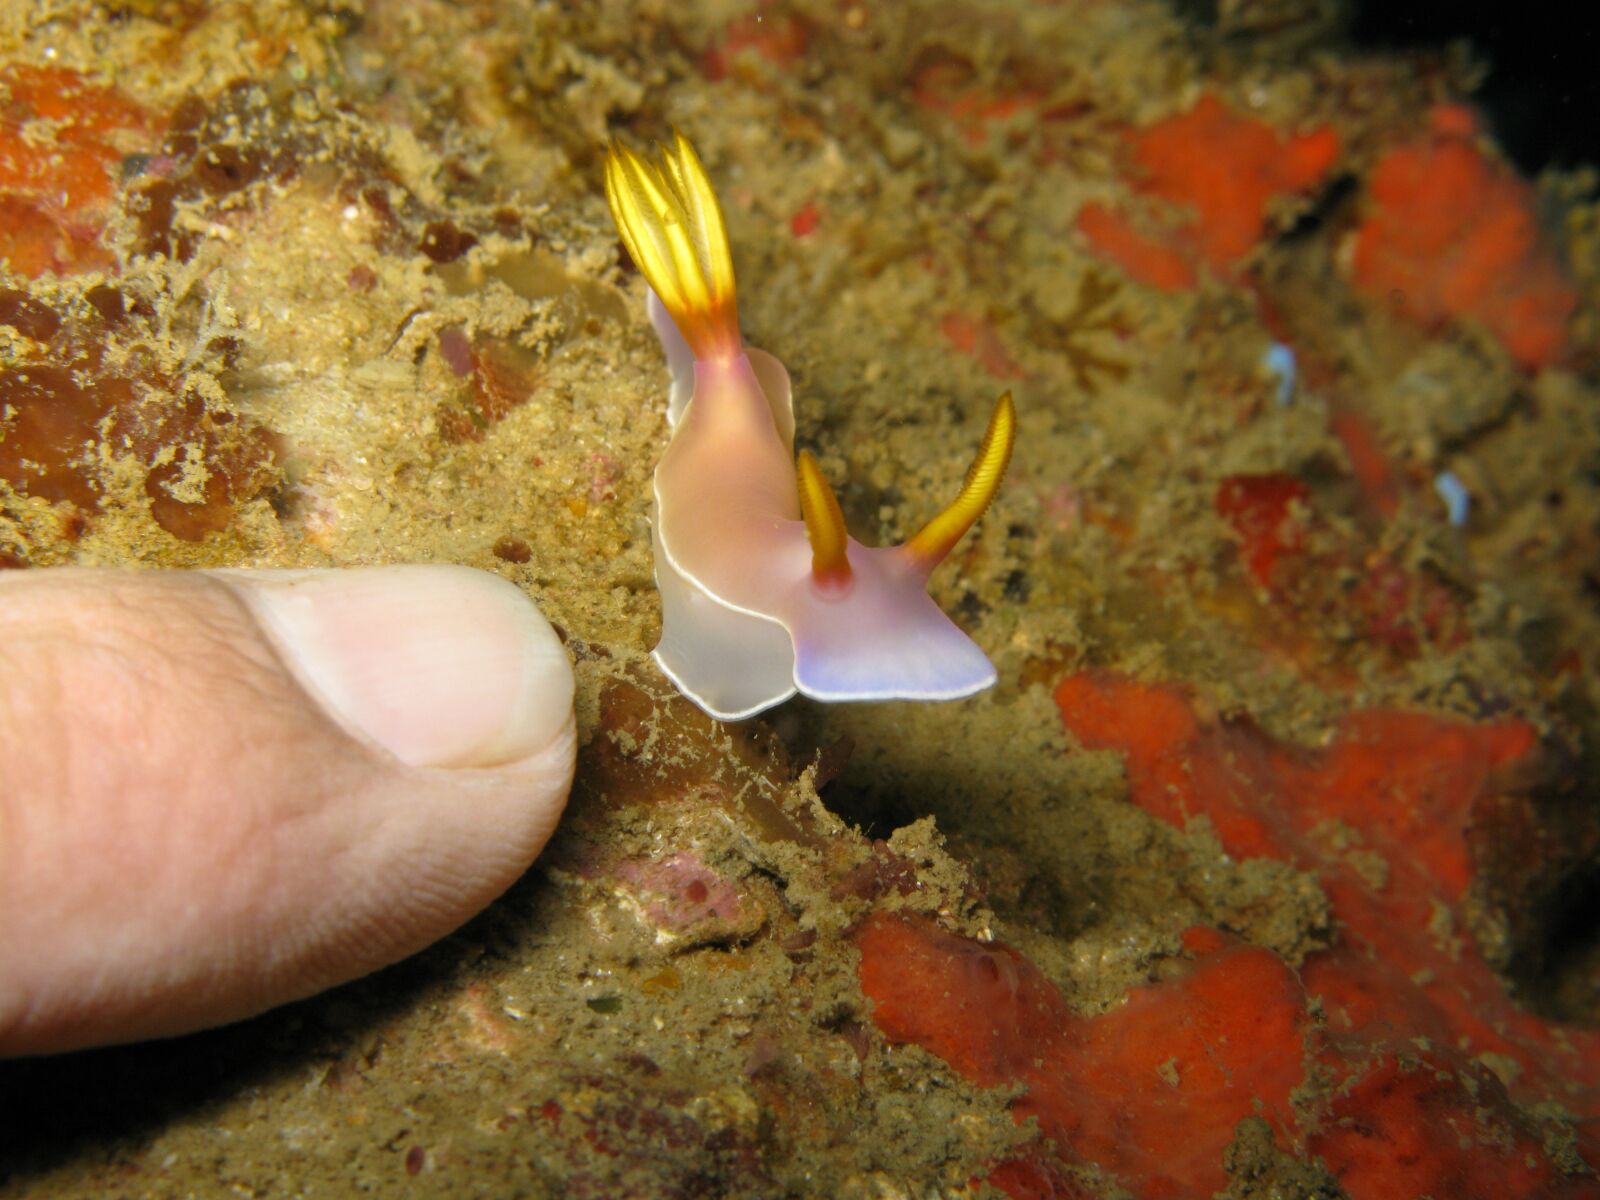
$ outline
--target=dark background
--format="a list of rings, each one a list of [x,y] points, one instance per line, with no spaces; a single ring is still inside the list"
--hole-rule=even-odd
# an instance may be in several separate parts
[[[1350,36],[1360,48],[1401,50],[1440,48],[1460,38],[1472,43],[1477,58],[1489,61],[1490,73],[1475,98],[1501,147],[1530,176],[1548,165],[1571,167],[1584,163],[1600,165],[1600,4],[1595,0],[1520,0],[1448,2],[1444,0],[1351,0]]]

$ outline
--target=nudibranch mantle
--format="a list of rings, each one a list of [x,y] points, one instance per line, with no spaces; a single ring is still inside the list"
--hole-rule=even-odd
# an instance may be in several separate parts
[[[673,375],[668,414],[673,433],[654,475],[653,545],[664,628],[652,657],[683,693],[715,718],[745,718],[800,693],[820,700],[955,699],[983,690],[997,679],[991,662],[927,595],[926,578],[991,502],[1007,466],[1015,436],[1015,413],[1008,393],[999,399],[978,455],[956,501],[901,547],[867,547],[847,535],[836,499],[808,453],[794,467],[792,402],[788,373],[774,357],[744,345],[738,326],[731,258],[720,207],[695,151],[680,133],[655,164],[616,144],[606,161],[606,195],[623,240],[650,286],[649,313]]]

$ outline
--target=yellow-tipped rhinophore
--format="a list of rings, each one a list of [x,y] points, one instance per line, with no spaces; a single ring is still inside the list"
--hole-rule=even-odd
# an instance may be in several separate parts
[[[675,131],[673,144],[660,146],[658,165],[616,142],[611,146],[605,166],[607,202],[628,251],[699,360],[730,359],[741,352],[731,254],[721,209],[702,164],[688,140]]]
[[[930,571],[943,560],[994,499],[1009,463],[1015,440],[1016,416],[1009,390],[998,398],[976,457],[955,500],[901,548],[926,571]]]
[[[843,516],[836,497],[810,452],[802,449],[797,460],[798,489],[802,514],[813,557],[812,575],[817,583],[829,588],[837,588],[849,582],[852,573],[847,554],[847,532]]]

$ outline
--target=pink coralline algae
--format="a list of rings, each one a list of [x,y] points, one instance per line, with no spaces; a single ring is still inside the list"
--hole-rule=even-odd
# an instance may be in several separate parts
[[[736,883],[716,873],[693,852],[680,852],[658,859],[628,859],[617,864],[613,872],[616,883],[638,903],[640,914],[668,940],[686,939],[692,943],[743,939],[758,930],[766,919],[761,903],[743,893]]]

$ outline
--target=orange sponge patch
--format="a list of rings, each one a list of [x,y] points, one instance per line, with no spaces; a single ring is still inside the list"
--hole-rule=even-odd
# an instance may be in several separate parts
[[[1144,187],[1153,194],[1195,213],[1187,236],[1204,260],[1222,270],[1251,250],[1261,238],[1265,228],[1268,202],[1277,195],[1301,191],[1319,182],[1337,159],[1340,141],[1330,128],[1285,138],[1266,123],[1233,113],[1208,94],[1190,112],[1169,118],[1139,133],[1132,142],[1133,160],[1145,176]]]
[[[1091,202],[1080,211],[1076,224],[1078,230],[1101,257],[1116,264],[1132,279],[1168,292],[1185,290],[1196,285],[1196,274],[1190,260],[1183,252],[1143,233],[1124,216],[1108,206]]]
[[[857,929],[861,987],[874,1000],[874,1020],[889,1041],[919,1045],[943,1059],[964,1078],[982,1086],[1023,1085],[1011,1112],[1019,1123],[1033,1117],[1066,1162],[1095,1162],[1148,1200],[1210,1194],[1226,1185],[1222,1156],[1240,1118],[1259,1113],[1284,1136],[1294,1124],[1290,1093],[1305,1080],[1307,1020],[1305,995],[1291,970],[1273,954],[1214,935],[1191,968],[1153,986],[1135,989],[1121,1008],[1094,1019],[1077,1017],[1035,965],[1001,943],[984,944],[944,932],[927,918],[875,912]],[[1060,1195],[1047,1164],[1024,1159],[996,1165],[989,1181],[1014,1196]]]
[[[1095,250],[1141,281],[1170,291],[1193,285],[1191,264],[1200,263],[1226,274],[1260,242],[1266,231],[1270,201],[1279,196],[1304,191],[1319,183],[1337,160],[1341,148],[1337,134],[1327,128],[1285,137],[1267,123],[1234,113],[1209,94],[1186,113],[1174,115],[1128,137],[1129,156],[1141,190],[1187,214],[1175,227],[1158,234],[1139,233],[1125,218],[1099,205],[1086,206],[1076,225]]]
[[[1354,282],[1361,291],[1387,300],[1416,323],[1432,328],[1452,319],[1475,320],[1488,329],[1523,367],[1536,368],[1558,362],[1566,347],[1568,321],[1577,306],[1577,295],[1537,222],[1534,190],[1503,164],[1484,155],[1462,130],[1437,122],[1429,140],[1392,149],[1379,160],[1368,183],[1371,212],[1357,234],[1352,263]]]
[[[1340,1085],[1328,1110],[1312,1123],[1314,1146],[1350,1196],[1362,1200],[1431,1194],[1481,1198],[1594,1195],[1583,1183],[1564,1189],[1520,1105],[1559,1100],[1587,1122],[1600,1110],[1600,1040],[1592,1031],[1559,1030],[1516,1006],[1473,945],[1446,932],[1475,875],[1470,830],[1501,809],[1500,797],[1538,752],[1534,728],[1515,719],[1473,724],[1417,713],[1372,708],[1347,715],[1329,746],[1313,749],[1280,744],[1248,724],[1200,718],[1179,689],[1081,672],[1062,679],[1054,695],[1067,728],[1085,748],[1118,750],[1124,757],[1131,801],[1162,820],[1181,825],[1204,816],[1230,855],[1278,857],[1317,874],[1339,930],[1334,944],[1309,956],[1297,974],[1307,993],[1318,997],[1326,1022],[1316,1060]],[[1237,1039],[1259,1041],[1252,1019],[1274,1027],[1285,1021],[1283,1004],[1259,981],[1238,987],[1216,1011],[1228,1013]],[[1184,942],[1191,953],[1211,954],[1214,941],[1189,935]],[[1509,1066],[1503,1085],[1475,1057]],[[1434,1047],[1428,1070],[1407,1065],[1428,1045]]]
[[[111,258],[97,241],[115,191],[124,142],[141,143],[151,139],[152,124],[146,112],[114,89],[90,83],[77,73],[64,68],[0,65],[0,254],[17,272],[34,278],[48,271],[66,272],[110,266]]]

